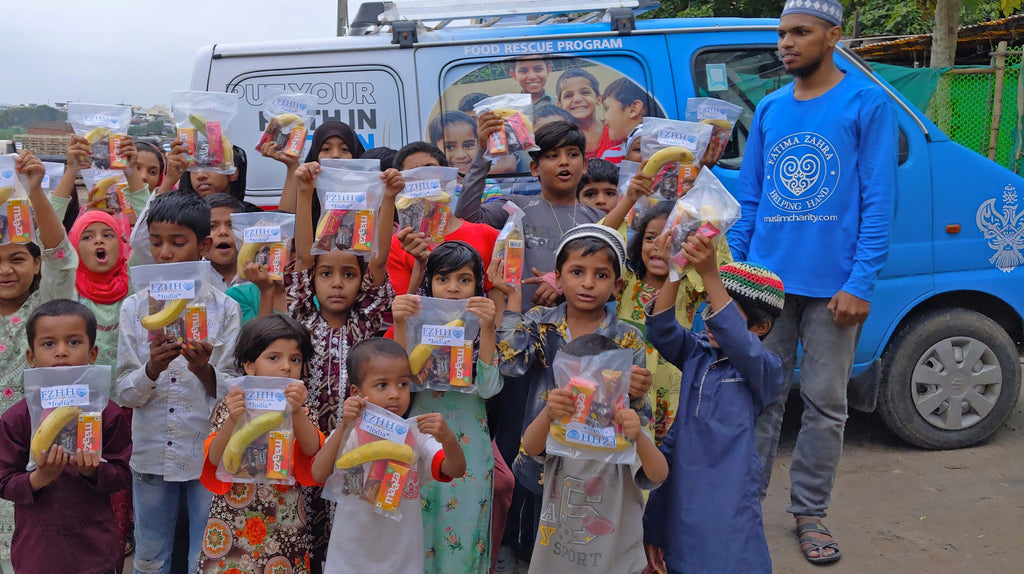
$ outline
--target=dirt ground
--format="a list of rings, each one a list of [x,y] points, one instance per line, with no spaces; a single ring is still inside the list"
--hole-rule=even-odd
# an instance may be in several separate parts
[[[837,564],[823,567],[806,563],[796,542],[792,517],[785,512],[789,499],[789,464],[798,426],[799,397],[794,393],[790,398],[771,487],[764,503],[765,526],[775,573],[821,573],[906,572],[934,574],[961,573],[1024,573],[1024,397],[1020,401],[1005,425],[986,442],[973,448],[951,451],[925,451],[909,445],[890,432],[876,414],[852,413],[846,427],[845,446],[828,518],[824,521],[839,542],[844,556]]]

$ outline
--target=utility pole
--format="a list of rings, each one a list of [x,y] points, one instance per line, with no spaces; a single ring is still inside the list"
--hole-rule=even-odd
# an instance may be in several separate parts
[[[348,19],[348,0],[337,0],[337,36],[339,37],[347,35]]]

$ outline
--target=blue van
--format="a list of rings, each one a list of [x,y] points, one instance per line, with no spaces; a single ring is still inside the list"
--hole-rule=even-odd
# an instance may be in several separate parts
[[[468,26],[452,26],[450,19],[467,16],[441,0],[445,10],[424,8],[413,18],[391,3],[366,3],[347,36],[315,40],[207,46],[200,51],[194,68],[191,89],[241,93],[240,112],[227,131],[233,141],[256,143],[264,127],[258,110],[267,87],[312,93],[319,99],[318,121],[338,119],[354,127],[365,147],[399,147],[411,141],[437,139],[430,123],[442,113],[458,113],[461,103],[483,94],[517,93],[526,88],[513,71],[517,62],[542,60],[548,68],[540,103],[557,103],[556,79],[568,69],[583,68],[603,87],[622,78],[644,89],[665,117],[682,118],[688,97],[707,96],[725,99],[744,108],[731,142],[714,172],[734,190],[755,105],[767,94],[790,82],[776,53],[777,19],[635,19],[637,2],[598,2],[591,12],[569,18],[550,13],[526,22],[522,12],[558,11],[559,2],[515,1],[495,3],[490,18]],[[980,442],[998,429],[1014,408],[1020,391],[1021,368],[1018,347],[1024,337],[1024,268],[1024,179],[952,141],[851,51],[840,45],[835,55],[838,65],[848,73],[870,78],[890,95],[899,112],[899,188],[888,262],[880,277],[856,355],[849,393],[852,408],[879,412],[890,429],[914,445],[933,449],[960,448]],[[284,169],[274,161],[250,153],[247,200],[274,206],[283,184]],[[475,134],[445,150],[455,165],[476,151]],[[501,181],[516,182],[517,168],[510,165],[494,175]],[[519,5],[544,5],[546,10],[525,8]],[[590,118],[601,122],[599,109]]]

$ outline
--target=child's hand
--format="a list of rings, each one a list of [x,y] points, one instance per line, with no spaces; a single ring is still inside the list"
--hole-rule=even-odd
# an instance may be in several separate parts
[[[67,168],[72,171],[76,172],[82,169],[87,169],[90,167],[91,155],[91,146],[83,136],[76,135],[72,135],[70,144],[68,145],[66,153],[67,157]]]
[[[269,158],[274,159],[284,164],[290,169],[297,169],[300,164],[300,161],[298,157],[287,155],[281,148],[281,147],[272,141],[268,141],[262,147],[260,151],[263,156]]]
[[[633,399],[637,399],[642,397],[646,394],[653,382],[653,378],[651,372],[645,368],[633,365],[631,371],[629,397]]]
[[[48,451],[44,451],[37,453],[38,457],[37,471],[43,487],[54,481],[62,473],[65,466],[71,461],[71,458],[60,445],[52,444]]]
[[[28,150],[23,150],[16,158],[16,170],[27,178],[30,189],[41,189],[42,181],[46,171],[43,163]]]
[[[356,396],[350,396],[343,404],[342,420],[344,427],[348,427],[361,417],[366,404],[366,402],[364,398]]]
[[[478,316],[481,329],[485,328],[492,329],[495,327],[496,306],[492,300],[486,297],[475,297],[468,298],[466,310]]]
[[[197,375],[209,366],[209,362],[213,347],[210,342],[205,340],[201,341],[193,341],[182,347],[182,354],[188,362],[188,369]]]
[[[298,167],[296,171],[296,177],[298,184],[298,191],[300,194],[311,195],[315,188],[317,177],[320,173],[321,167],[318,162],[309,162]]]
[[[275,280],[270,277],[267,266],[258,264],[254,261],[248,261],[244,267],[245,275],[246,279],[256,286],[262,295],[269,292],[274,288]]]
[[[405,187],[404,179],[401,173],[396,169],[390,168],[381,174],[381,179],[385,186],[385,192],[384,197],[393,200]]]
[[[637,440],[641,431],[641,426],[639,416],[632,408],[622,408],[617,411],[613,417],[613,422],[622,426],[622,435],[633,441]]]
[[[114,215],[116,213],[114,209],[108,207],[107,204],[108,195],[104,195],[88,201],[85,205],[85,209],[88,211],[102,211],[110,215]]]
[[[530,268],[535,277],[523,278],[522,284],[538,284],[532,300],[533,305],[546,306],[554,306],[561,294],[554,285],[554,272],[544,273],[534,268]]]
[[[406,294],[404,295],[397,295],[394,300],[392,306],[392,313],[395,324],[405,324],[408,318],[416,314],[420,311],[421,307],[419,296]]]
[[[133,167],[137,160],[138,152],[133,140],[131,137],[122,137],[119,142],[117,152],[120,156],[126,160],[126,166],[125,170],[126,174],[134,171]]]
[[[177,138],[170,142],[171,150],[166,159],[166,178],[173,182],[177,182],[186,171],[191,162],[188,158],[189,147],[183,144],[181,140]]]
[[[443,444],[454,439],[454,434],[449,427],[440,413],[429,413],[416,416],[416,422],[420,432],[434,437],[438,442]]]
[[[556,388],[549,391],[546,408],[548,413],[549,418],[553,421],[562,419],[573,415],[575,411],[575,403],[572,391],[562,388]]]
[[[670,252],[671,232],[659,236],[654,239],[654,247],[650,256],[662,260],[667,266],[670,262]]]
[[[244,392],[235,385],[228,393],[224,400],[228,413],[227,419],[233,423],[237,423],[245,412],[245,405]]]
[[[505,280],[505,261],[503,257],[493,258],[488,265],[486,273],[489,280],[493,286],[503,293],[506,297],[510,295],[515,291],[514,287],[508,284]]]
[[[718,271],[717,254],[712,240],[705,236],[700,234],[692,234],[682,246],[683,250],[686,255],[688,262],[692,264],[697,272],[702,276],[708,273],[713,273]]]
[[[504,129],[504,120],[491,110],[477,115],[477,122],[478,144],[480,148],[486,150],[488,145],[488,139],[490,135]]]
[[[284,393],[287,401],[292,408],[292,413],[299,413],[306,403],[308,399],[308,392],[303,381],[294,381],[286,386]]]
[[[100,453],[94,450],[90,451],[85,451],[82,449],[77,449],[74,460],[69,458],[69,463],[74,465],[82,476],[88,478],[94,478],[97,474],[100,461]]]
[[[398,232],[397,236],[402,246],[403,250],[425,265],[426,261],[430,254],[429,243],[427,242],[425,234],[418,232],[413,232],[411,227],[406,227]]]
[[[653,178],[645,173],[643,169],[647,162],[646,159],[640,166],[636,174],[630,180],[625,195],[625,199],[631,203],[635,203],[642,197],[647,197],[653,194],[652,186],[653,184]]]
[[[182,353],[181,344],[174,336],[157,336],[150,343],[150,357],[147,364],[146,371],[147,376],[152,380],[156,380],[160,373],[166,370],[170,363]]]

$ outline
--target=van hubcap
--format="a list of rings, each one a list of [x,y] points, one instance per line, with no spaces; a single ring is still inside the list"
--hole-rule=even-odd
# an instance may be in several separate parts
[[[914,403],[921,416],[931,425],[946,430],[961,430],[980,422],[996,404],[1002,387],[1002,375],[999,363],[993,351],[981,341],[968,337],[951,337],[938,342],[927,350],[918,361],[913,372],[911,384]]]

